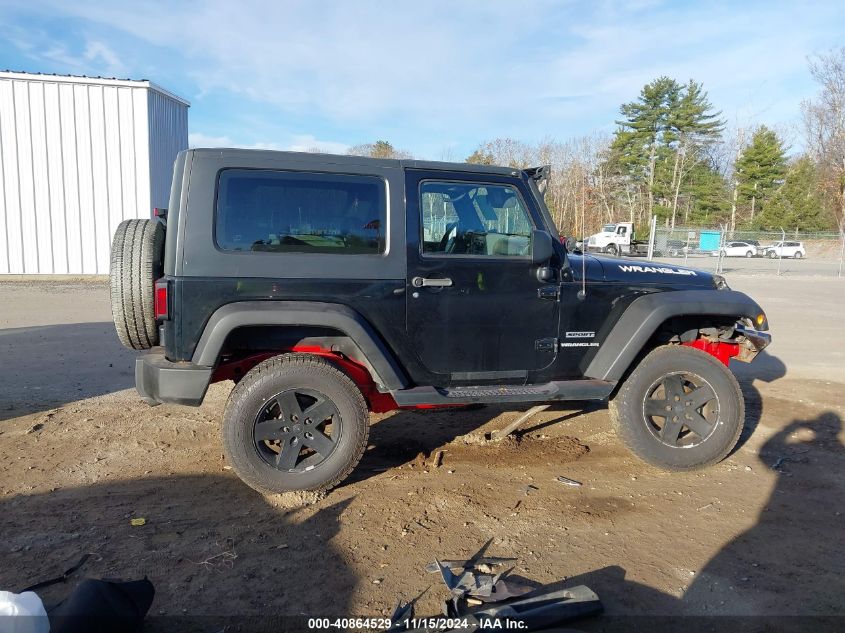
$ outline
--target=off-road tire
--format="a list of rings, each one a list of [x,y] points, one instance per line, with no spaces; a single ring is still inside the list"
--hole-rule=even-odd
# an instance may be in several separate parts
[[[158,331],[154,311],[154,281],[161,276],[165,233],[163,225],[158,221],[142,219],[130,219],[120,223],[115,233],[111,248],[110,265],[110,291],[113,320],[119,340],[127,348],[139,350],[148,349],[158,344]]]
[[[222,433],[224,452],[235,473],[249,486],[262,493],[278,493],[303,490],[326,491],[340,484],[358,464],[366,447],[369,433],[369,415],[366,401],[353,381],[343,372],[326,360],[318,356],[294,353],[277,356],[264,361],[249,371],[233,389],[228,399],[223,416]],[[268,399],[290,388],[314,389],[326,395],[336,407],[342,419],[341,433],[336,447],[326,459],[311,470],[299,473],[280,471],[264,461],[255,446],[254,433],[256,416]]]
[[[739,384],[730,370],[711,355],[690,347],[672,345],[657,348],[644,357],[623,383],[609,405],[610,416],[616,432],[630,451],[643,460],[661,469],[672,471],[686,471],[705,467],[719,462],[734,448],[742,431],[745,419],[744,400]],[[648,427],[643,411],[643,401],[651,385],[662,376],[682,372],[696,374],[711,386],[718,400],[719,410],[715,430],[700,445],[689,447],[670,447],[658,440]]]

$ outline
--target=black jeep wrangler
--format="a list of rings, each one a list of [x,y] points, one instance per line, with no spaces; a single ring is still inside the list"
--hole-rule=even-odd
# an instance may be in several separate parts
[[[549,168],[517,170],[503,167],[283,152],[198,149],[178,154],[168,210],[156,209],[156,219],[123,221],[113,239],[111,267],[112,306],[118,337],[127,347],[151,350],[136,360],[136,387],[146,402],[200,405],[210,382],[235,381],[223,417],[224,448],[233,468],[248,485],[265,492],[332,488],[356,466],[368,441],[368,412],[488,403],[532,403],[565,400],[608,400],[618,434],[631,450],[649,463],[668,470],[692,469],[720,461],[734,447],[744,424],[744,400],[729,365],[731,358],[749,362],[769,341],[767,320],[757,302],[729,289],[722,278],[697,270],[567,252],[540,193]]]

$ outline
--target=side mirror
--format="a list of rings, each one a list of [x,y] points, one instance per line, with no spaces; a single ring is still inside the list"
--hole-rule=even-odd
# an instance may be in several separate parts
[[[532,243],[532,262],[535,264],[540,264],[549,260],[554,255],[554,249],[552,237],[548,232],[536,229],[532,231],[531,245]]]

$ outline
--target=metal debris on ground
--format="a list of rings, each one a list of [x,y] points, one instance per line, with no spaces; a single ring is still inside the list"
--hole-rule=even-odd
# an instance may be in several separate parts
[[[559,482],[569,486],[578,487],[582,486],[582,483],[572,479],[563,476],[559,476],[554,479]]]
[[[517,558],[493,557],[480,557],[473,562],[468,560],[443,560],[439,562],[451,569],[462,568],[466,568],[471,565],[488,565],[495,566],[510,562],[515,562]],[[429,573],[440,573],[440,567],[436,561],[425,566],[425,571]]]
[[[503,605],[475,612],[474,615],[476,619],[488,618],[522,623],[521,630],[537,630],[599,613],[604,609],[597,595],[588,587],[581,585],[572,588],[541,593]]]
[[[484,556],[491,542],[490,538],[474,556],[467,560],[437,560],[426,566],[426,572],[439,572],[451,596],[443,602],[442,612],[445,616],[466,618],[474,629],[490,629],[490,622],[498,622],[495,628],[518,628],[523,631],[537,630],[601,612],[603,607],[598,597],[592,590],[585,586],[543,591],[543,587],[539,587],[527,580],[508,576],[513,567],[494,575],[491,567],[516,559]]]
[[[490,441],[497,442],[501,441],[513,433],[528,420],[552,406],[548,404],[543,405],[538,405],[531,408],[522,415],[501,430],[494,431],[486,438]]]

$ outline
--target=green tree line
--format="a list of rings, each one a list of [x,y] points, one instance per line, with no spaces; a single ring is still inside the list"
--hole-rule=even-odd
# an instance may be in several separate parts
[[[703,85],[693,80],[683,83],[662,75],[644,86],[634,100],[621,104],[615,132],[610,136],[592,135],[561,142],[550,138],[533,144],[510,138],[496,138],[479,144],[466,162],[521,167],[552,164],[552,177],[546,189],[546,200],[562,232],[577,235],[589,234],[606,222],[631,221],[644,226],[654,214],[664,226],[725,224],[730,230],[743,229],[802,231],[836,231],[845,225],[845,48],[810,59],[810,73],[820,86],[815,98],[802,103],[804,143],[802,151],[791,155],[782,134],[764,125],[727,130],[727,123],[711,102]],[[408,152],[395,149],[387,140],[353,147],[349,153],[388,158],[410,157]]]

